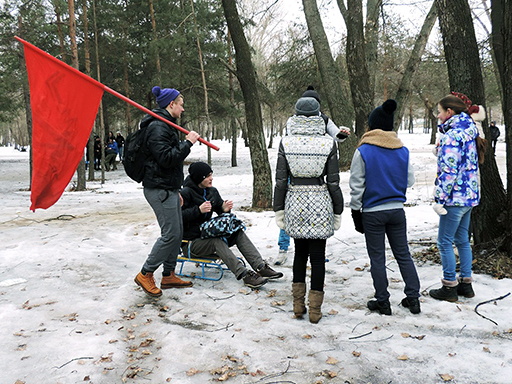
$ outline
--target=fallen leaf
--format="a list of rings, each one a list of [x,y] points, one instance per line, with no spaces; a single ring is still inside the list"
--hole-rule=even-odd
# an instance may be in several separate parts
[[[325,370],[322,373],[322,375],[326,377],[331,378],[337,377],[337,373],[333,371]]]
[[[119,341],[115,339],[111,339],[110,341],[109,339],[109,344],[112,344],[117,342]]]
[[[186,372],[187,376],[192,376],[200,372],[198,370],[194,368],[191,368]]]
[[[90,376],[85,376],[83,380],[84,381],[89,381],[90,380]]]
[[[304,339],[312,339],[312,336],[308,334],[304,335],[301,337]]]
[[[405,355],[401,355],[396,358],[399,360],[405,361],[409,359],[407,355],[403,354]]]
[[[269,322],[270,320],[270,318],[264,318],[266,319],[262,319],[261,322]]]
[[[113,321],[111,319],[107,319],[104,323],[108,325],[109,324]]]
[[[483,351],[489,353],[491,353],[490,349],[487,347],[483,347]]]
[[[407,338],[410,337],[410,334],[406,333],[401,333],[401,335],[403,338]]]
[[[148,350],[143,350],[142,353],[142,355],[151,355],[152,353]]]
[[[333,309],[329,311],[328,314],[331,315],[337,315],[338,313],[339,312]]]
[[[352,352],[353,356],[358,357],[362,356],[361,355],[361,353],[362,352],[354,351]]]
[[[273,301],[271,302],[271,306],[282,306],[286,304],[286,301],[282,300],[284,301]]]
[[[453,376],[449,374],[445,373],[446,374],[439,374],[439,375],[443,380],[444,381],[450,381],[454,379],[454,376]]]
[[[326,361],[327,364],[335,365],[336,364],[339,362],[338,360],[332,357],[328,357],[328,359]]]
[[[277,291],[278,290],[273,289],[268,292],[267,297],[274,297],[276,295]]]

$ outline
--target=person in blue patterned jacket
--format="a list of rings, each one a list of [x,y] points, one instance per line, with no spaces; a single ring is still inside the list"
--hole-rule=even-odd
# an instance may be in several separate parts
[[[440,253],[443,269],[442,288],[429,291],[432,298],[453,302],[458,301],[458,294],[468,298],[475,296],[472,286],[472,252],[469,239],[469,230],[472,207],[479,205],[478,162],[478,157],[476,140],[478,136],[478,130],[473,119],[469,116],[466,104],[459,98],[453,95],[449,95],[438,101],[438,118],[441,122],[439,129],[443,136],[441,140],[437,157],[437,172],[436,185],[434,197],[436,202],[434,209],[440,216],[437,245]],[[456,260],[453,248],[453,244],[457,246],[460,263],[460,272],[457,279],[456,272]]]

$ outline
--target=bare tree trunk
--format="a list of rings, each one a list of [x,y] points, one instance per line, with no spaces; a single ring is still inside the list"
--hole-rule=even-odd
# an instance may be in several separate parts
[[[492,14],[491,16],[493,28],[492,36],[498,65],[503,92],[502,108],[505,124],[506,148],[507,182],[506,212],[504,212],[504,224],[506,228],[506,233],[505,244],[509,257],[512,257],[512,220],[511,216],[512,208],[512,83],[510,80],[512,77],[512,2],[505,0],[492,0]]]
[[[72,66],[79,71],[78,54],[76,39],[76,26],[75,15],[74,0],[68,0],[69,18],[69,33],[71,45],[72,61]],[[84,155],[83,153],[77,169],[77,182],[76,191],[83,191],[86,189],[85,166],[85,162]]]
[[[375,81],[378,58],[377,49],[378,47],[379,11],[382,4],[382,0],[367,0],[366,10],[367,10],[364,34],[365,40],[365,50],[369,76],[369,86],[371,94],[375,95]]]
[[[335,124],[352,127],[352,113],[349,103],[347,103],[348,98],[343,92],[340,68],[333,58],[317,5],[316,0],[302,0],[309,33],[312,41],[322,81],[323,88],[322,89],[328,104],[330,116]],[[343,151],[339,152],[340,156],[339,160],[340,168],[344,170],[349,168],[356,142],[355,135],[351,135],[343,144]]]
[[[252,204],[253,208],[270,208],[272,205],[272,178],[264,136],[260,101],[259,98],[255,70],[252,61],[250,47],[246,39],[236,6],[236,0],[222,0],[222,4],[228,27],[229,28],[235,49],[235,56],[237,71],[237,76],[244,96],[247,128],[253,173],[253,193]]]
[[[470,9],[467,0],[435,0],[443,39],[445,57],[447,62],[449,81],[451,90],[464,93],[476,104],[485,106],[485,94],[478,49]],[[487,242],[500,236],[505,232],[504,224],[498,220],[506,204],[506,196],[494,157],[489,155],[489,150],[485,162],[480,166],[481,182],[480,188],[481,194],[480,205],[474,209],[472,215],[473,233],[475,243]],[[485,120],[483,126],[487,137],[490,137],[488,126]]]
[[[101,153],[100,167],[101,169],[101,184],[104,184],[105,180],[105,131],[104,122],[103,105],[101,100],[100,103],[99,109],[100,131]],[[99,53],[98,34],[96,12],[96,0],[92,0],[93,15],[93,19],[95,42],[95,52],[97,75],[97,81],[101,82],[100,68]]]
[[[420,32],[416,38],[415,44],[410,56],[395,97],[397,104],[397,109],[395,113],[395,123],[394,130],[396,131],[403,116],[405,108],[405,105],[407,98],[411,93],[411,89],[412,79],[418,68],[427,42],[437,17],[436,6],[434,2],[431,8],[425,19]]]
[[[82,7],[82,17],[84,29],[84,46],[85,68],[85,74],[91,77],[91,71],[90,52],[88,30],[88,17],[87,0],[83,0]],[[94,129],[93,129],[87,143],[87,160],[89,165],[88,170],[88,181],[94,181]]]
[[[233,73],[228,70],[228,78],[230,95],[231,113],[230,123],[231,127],[232,146],[231,155],[231,166],[236,168],[237,164],[237,139],[238,133],[235,114],[236,110],[235,100],[234,95]],[[228,51],[228,61],[230,68],[233,64],[232,59],[231,35],[228,29],[227,39]]]
[[[18,55],[20,66],[23,75],[22,84],[23,97],[25,108],[25,116],[26,120],[29,139],[30,150],[29,154],[30,162],[30,174],[29,189],[31,189],[32,176],[33,170],[33,159],[32,136],[32,130],[33,126],[32,121],[32,116],[30,100],[30,91],[28,81],[28,77],[25,60],[24,53],[23,44],[20,44]],[[20,7],[20,16],[18,16],[18,36],[24,39],[24,27],[22,19],[24,15],[24,7]]]
[[[155,17],[154,12],[153,0],[148,0],[149,2],[151,20],[153,33],[153,40],[155,44],[157,42],[156,21]],[[155,58],[157,73],[157,83],[161,85],[161,67],[159,53],[157,46],[154,47],[155,51]]]
[[[60,12],[59,3],[56,1],[52,1],[54,8],[56,16],[57,33],[59,38],[59,43],[61,54],[61,59],[63,62],[67,62],[67,57],[65,47],[64,38],[62,28],[61,14]]]
[[[206,137],[211,139],[213,136],[211,129],[212,124],[209,113],[209,105],[208,92],[204,67],[202,52],[201,46],[199,38],[199,30],[197,22],[193,0],[190,1],[194,23],[194,27],[196,36],[196,42],[198,50],[199,59],[203,90],[204,96],[204,109],[206,121]],[[207,145],[207,161],[210,166],[211,164],[211,148]]]
[[[373,94],[370,89],[369,75],[364,46],[365,42],[365,38],[363,30],[363,23],[362,2],[359,0],[348,0],[347,15],[345,21],[347,29],[347,39],[346,56],[350,85],[355,113],[355,131],[357,136],[361,137],[364,133],[366,129],[368,116],[373,108]]]

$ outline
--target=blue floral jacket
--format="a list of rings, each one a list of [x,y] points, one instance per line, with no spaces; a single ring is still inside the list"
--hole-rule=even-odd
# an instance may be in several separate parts
[[[441,139],[437,157],[437,173],[435,195],[436,202],[450,206],[467,206],[472,207],[478,205],[479,201],[478,168],[478,159],[476,141],[478,134],[478,130],[474,122],[469,115],[463,112],[455,115],[439,126],[439,131],[444,134]]]

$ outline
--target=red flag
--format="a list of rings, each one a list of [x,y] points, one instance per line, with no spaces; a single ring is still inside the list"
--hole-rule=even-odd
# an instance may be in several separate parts
[[[103,89],[83,76],[80,72],[68,66],[26,42],[22,41],[24,45],[25,59],[28,73],[33,124],[32,144],[33,162],[33,173],[31,187],[31,211],[39,208],[46,209],[53,205],[60,197],[73,176],[84,153],[84,149],[90,135],[103,93]]]
[[[84,149],[91,132],[96,114],[104,91],[113,95],[188,135],[189,131],[169,121],[90,77],[71,67],[15,35],[15,39],[24,45],[25,58],[29,80],[33,121],[32,146],[33,170],[31,193],[31,210],[49,208],[59,199],[74,173],[83,155]],[[198,141],[218,151],[218,147],[199,137]]]

